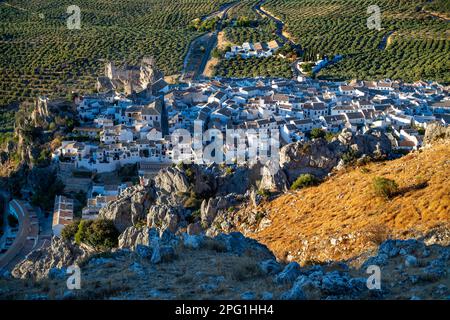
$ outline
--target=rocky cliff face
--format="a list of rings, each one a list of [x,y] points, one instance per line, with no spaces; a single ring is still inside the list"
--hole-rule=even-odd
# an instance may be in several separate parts
[[[25,260],[20,263],[13,269],[12,274],[14,277],[23,279],[28,278],[43,279],[56,269],[64,269],[74,264],[78,263],[88,255],[88,252],[82,248],[69,242],[67,242],[55,237],[52,240],[51,244],[48,248],[40,249],[33,251],[27,256]],[[62,270],[62,274],[66,273]]]
[[[147,212],[154,200],[153,188],[146,188],[142,186],[135,186],[125,190],[116,201],[111,202],[104,208],[100,212],[98,217],[112,220],[119,232],[123,232],[128,227],[145,219]]]
[[[379,131],[369,131],[363,135],[357,135],[353,133],[348,129],[344,129],[340,135],[331,142],[321,139],[316,139],[310,142],[305,143],[301,142],[290,144],[282,148],[280,154],[280,165],[288,176],[291,183],[301,174],[312,174],[319,178],[325,176],[338,166],[344,154],[351,152],[359,157],[366,156],[378,158],[389,155],[392,149],[391,144],[387,136],[383,133]]]
[[[450,127],[446,127],[440,124],[435,123],[437,124],[432,124],[428,125],[426,130],[425,135],[423,142],[425,146],[432,145],[432,143],[441,140],[445,140],[449,141],[450,139]]]

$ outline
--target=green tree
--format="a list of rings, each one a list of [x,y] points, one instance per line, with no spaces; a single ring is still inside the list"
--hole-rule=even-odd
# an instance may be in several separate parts
[[[296,190],[311,186],[315,185],[318,182],[315,176],[311,174],[302,174],[297,178],[291,186],[291,190]]]
[[[399,188],[397,183],[393,180],[387,178],[381,177],[375,177],[373,181],[373,188],[376,195],[384,198],[389,199],[395,196],[398,192]]]

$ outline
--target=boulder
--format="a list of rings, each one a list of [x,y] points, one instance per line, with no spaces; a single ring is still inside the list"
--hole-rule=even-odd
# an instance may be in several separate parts
[[[283,271],[278,274],[275,278],[275,282],[279,284],[286,284],[293,283],[297,277],[301,274],[300,267],[300,265],[296,262],[290,262],[283,270]]]
[[[81,261],[90,254],[86,250],[67,241],[65,241],[54,236],[51,241],[51,245],[48,247],[32,251],[25,259],[16,265],[12,272],[13,277],[22,279],[31,278],[41,279],[48,276],[49,272],[55,268],[62,270]]]
[[[220,234],[213,239],[222,243],[223,243],[227,251],[234,254],[241,255],[245,253],[252,253],[257,255],[260,257],[268,259],[273,259],[275,258],[272,252],[264,245],[253,239],[245,237],[242,233],[238,232],[233,232],[229,234]]]
[[[187,177],[185,173],[174,167],[167,167],[169,168],[162,169],[154,179],[155,187],[159,190],[164,192],[168,194],[185,193],[189,191],[189,182]]]
[[[426,129],[425,134],[423,141],[424,146],[426,146],[430,145],[434,142],[440,140],[449,140],[450,138],[450,127],[448,126],[443,126],[442,124],[436,123],[432,123],[434,124],[429,124]]]
[[[137,228],[133,226],[126,229],[119,237],[118,243],[120,248],[126,248],[135,249],[137,245],[143,245],[148,246],[151,242],[151,238],[154,238],[158,236],[156,230],[152,229],[144,228]]]
[[[278,263],[273,259],[268,259],[270,260],[265,260],[261,262],[260,263],[260,267],[263,272],[271,275],[278,274],[282,269],[281,265]]]
[[[154,200],[154,191],[152,188],[140,186],[133,186],[123,191],[117,200],[108,203],[105,207],[100,210],[99,217],[111,220],[113,221],[116,228],[122,233],[127,227],[134,225],[141,220],[145,219],[146,213],[151,204]]]
[[[187,226],[187,234],[190,235],[200,235],[202,232],[202,228],[200,224],[201,223],[192,223]]]
[[[183,239],[183,245],[188,248],[193,249],[199,249],[204,239],[204,237],[199,235],[194,235],[184,234]]]
[[[262,176],[261,181],[259,185],[259,189],[263,190],[267,190],[273,192],[285,192],[289,190],[289,185],[287,177],[283,170],[282,171],[278,164],[275,165],[273,162],[265,165],[262,169]]]
[[[151,263],[156,264],[164,262],[168,262],[172,261],[175,257],[175,251],[173,247],[168,245],[165,245],[161,246],[157,246],[153,249],[153,253],[151,259]]]
[[[418,265],[418,261],[416,257],[411,255],[407,255],[409,256],[406,256],[405,261],[405,266],[408,267],[416,267]]]
[[[290,182],[293,182],[300,174],[312,174],[318,177],[325,177],[338,163],[341,155],[346,149],[337,141],[330,143],[323,139],[316,139],[309,142],[297,142],[284,146],[280,151],[280,165],[288,177]]]
[[[201,205],[201,219],[204,224],[210,226],[216,217],[219,211],[226,210],[231,207],[237,204],[236,197],[232,194],[222,197],[222,196],[211,198],[208,201],[204,200]]]
[[[183,209],[176,207],[169,206],[165,205],[155,205],[151,206],[147,215],[147,226],[151,228],[156,228],[161,231],[168,230],[173,233],[177,231],[179,224],[184,218]]]

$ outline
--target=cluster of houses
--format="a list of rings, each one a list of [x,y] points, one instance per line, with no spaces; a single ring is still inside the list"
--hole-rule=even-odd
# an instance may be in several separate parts
[[[87,205],[82,210],[82,220],[93,220],[97,219],[100,210],[106,206],[109,202],[116,200],[119,195],[127,188],[132,186],[131,182],[115,185],[95,184],[91,186],[87,196]],[[54,236],[61,237],[61,233],[65,226],[71,223],[75,218],[75,207],[74,200],[62,195],[56,195],[54,203],[54,207],[52,223],[52,231]]]
[[[268,42],[262,42],[252,43],[246,42],[239,46],[232,46],[229,51],[225,53],[225,59],[231,59],[239,56],[245,59],[254,57],[259,58],[270,57],[280,48],[280,44],[275,40]]]
[[[309,132],[315,128],[336,134],[345,127],[361,133],[373,127],[390,131],[394,145],[411,149],[420,146],[421,141],[418,128],[425,128],[428,123],[438,121],[447,124],[449,120],[450,102],[447,88],[435,83],[418,82],[413,84],[406,84],[394,81],[353,81],[349,83],[315,80],[301,77],[297,80],[277,79],[215,79],[172,88],[168,93],[148,103],[142,104],[116,93],[82,97],[77,106],[83,124],[73,130],[73,140],[63,142],[53,155],[55,161],[74,163],[75,167],[97,172],[112,172],[127,164],[173,163],[173,142],[170,135],[177,129],[185,129],[193,132],[195,121],[202,121],[203,129],[217,129],[224,132],[228,129],[278,129],[283,143],[308,140]]]

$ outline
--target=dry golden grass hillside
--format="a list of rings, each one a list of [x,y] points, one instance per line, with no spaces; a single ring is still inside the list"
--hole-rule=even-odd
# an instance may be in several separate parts
[[[249,236],[253,237],[266,245],[281,259],[294,260],[301,263],[319,262],[354,259],[355,263],[374,251],[379,243],[389,237],[402,239],[421,236],[433,229],[449,231],[450,221],[450,144],[446,142],[423,150],[417,151],[397,160],[374,163],[340,172],[318,186],[288,193],[270,202],[260,204],[257,210],[266,213],[272,222],[270,226]],[[399,195],[389,200],[378,197],[374,194],[373,181],[374,177],[385,177],[396,181],[400,189]]]

